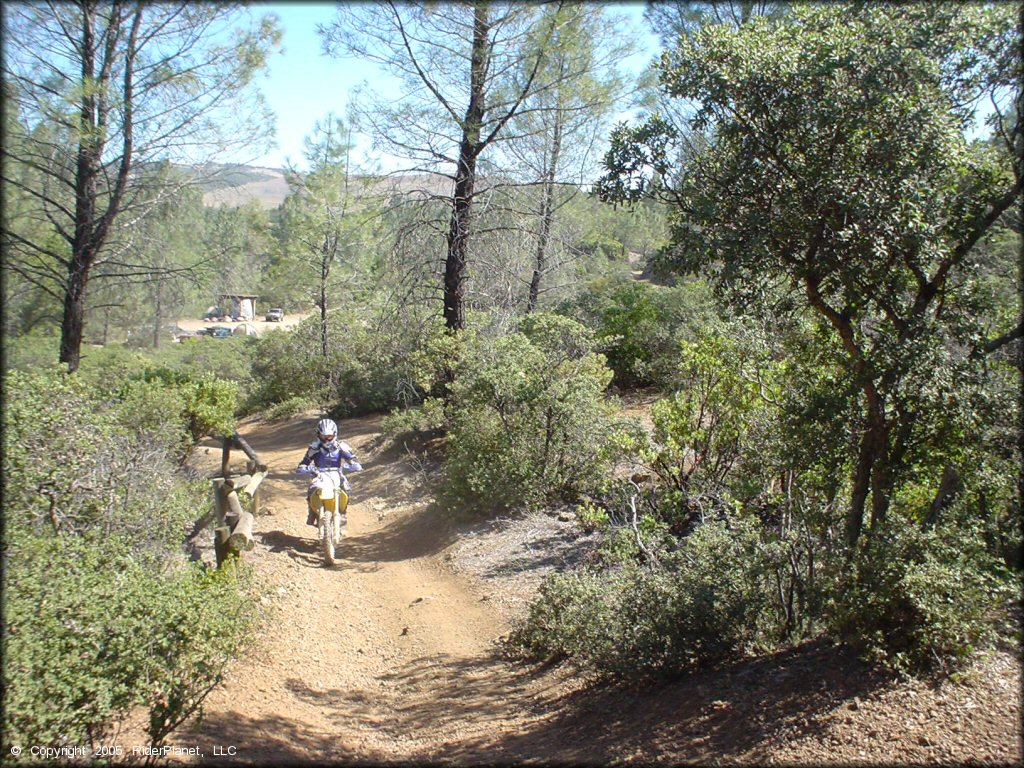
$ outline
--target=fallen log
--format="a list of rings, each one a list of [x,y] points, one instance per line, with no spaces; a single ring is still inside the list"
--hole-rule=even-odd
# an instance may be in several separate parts
[[[232,491],[226,495],[227,509],[227,513],[225,518],[228,524],[233,527],[241,517],[244,511],[236,492]]]
[[[268,473],[266,470],[262,470],[251,476],[251,480],[240,490],[254,497],[261,482],[264,480]]]

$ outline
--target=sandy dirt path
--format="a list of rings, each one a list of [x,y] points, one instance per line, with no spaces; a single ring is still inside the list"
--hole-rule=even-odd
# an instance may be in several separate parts
[[[530,758],[494,747],[494,738],[534,719],[544,695],[536,680],[500,660],[494,640],[508,629],[482,594],[444,565],[441,551],[449,540],[445,528],[417,491],[406,464],[373,454],[379,418],[341,422],[341,436],[353,446],[366,468],[351,478],[354,486],[341,565],[325,568],[312,527],[305,525],[304,479],[291,473],[314,431],[315,419],[298,419],[286,424],[251,425],[241,430],[271,471],[262,488],[261,506],[270,512],[257,518],[255,550],[244,557],[255,566],[272,611],[271,630],[260,637],[246,659],[232,664],[223,685],[207,699],[205,720],[175,735],[175,744],[198,743],[208,762],[218,750],[225,760],[267,763],[378,761],[487,761]],[[204,460],[212,464],[220,452],[213,449]]]

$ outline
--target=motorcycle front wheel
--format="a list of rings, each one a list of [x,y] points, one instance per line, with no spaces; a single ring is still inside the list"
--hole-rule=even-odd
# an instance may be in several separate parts
[[[336,512],[334,515],[334,537],[335,545],[340,545],[344,536],[344,530],[342,521],[343,517],[341,514]]]
[[[333,565],[336,563],[335,552],[335,534],[334,515],[329,513],[325,510],[321,510],[319,531],[321,546],[325,561],[327,565]]]

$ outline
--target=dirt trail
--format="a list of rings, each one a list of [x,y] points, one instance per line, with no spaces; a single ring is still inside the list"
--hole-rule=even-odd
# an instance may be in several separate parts
[[[1010,651],[998,654],[964,686],[932,689],[922,684],[900,685],[873,672],[839,649],[813,646],[697,672],[681,680],[639,690],[587,685],[567,667],[541,669],[503,662],[494,641],[508,629],[497,604],[509,584],[457,574],[449,561],[463,544],[440,521],[417,472],[399,448],[386,449],[379,433],[379,416],[341,422],[341,437],[353,445],[367,469],[352,476],[354,488],[340,566],[324,567],[313,529],[305,525],[304,480],[292,472],[314,430],[314,418],[243,424],[241,430],[271,470],[260,492],[268,514],[256,518],[256,548],[244,556],[257,570],[271,619],[247,656],[231,665],[223,684],[207,698],[205,719],[174,734],[171,744],[202,749],[202,761],[278,765],[348,763],[457,764],[764,763],[1012,763],[1021,759],[1019,662]],[[212,473],[219,464],[219,451],[211,445],[200,461]]]
[[[256,549],[247,555],[273,599],[272,632],[261,637],[247,659],[232,666],[223,686],[208,697],[204,722],[175,737],[175,743],[198,743],[209,761],[216,745],[236,748],[235,761],[279,762],[498,760],[489,744],[495,734],[516,730],[530,715],[537,693],[524,676],[499,660],[493,641],[507,629],[484,598],[445,566],[440,553],[450,539],[418,492],[407,464],[376,455],[377,418],[343,421],[341,436],[353,446],[367,468],[351,477],[354,487],[341,565],[327,569],[317,548],[314,529],[305,524],[304,479],[291,473],[314,430],[314,419],[252,426],[242,431],[270,470],[260,503],[271,513],[257,518]]]

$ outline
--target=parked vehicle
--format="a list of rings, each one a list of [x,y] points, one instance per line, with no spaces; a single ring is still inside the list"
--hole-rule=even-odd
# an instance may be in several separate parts
[[[337,548],[344,535],[343,529],[347,522],[347,514],[348,496],[346,492],[351,486],[340,469],[322,469],[313,464],[296,469],[297,474],[313,474],[308,493],[308,504],[315,516],[321,550],[327,565],[334,565],[338,562]],[[362,469],[358,464],[346,464],[344,468],[352,470]]]
[[[209,308],[202,316],[202,320],[207,320],[222,321],[227,319],[228,313],[221,308],[216,306]]]
[[[226,338],[232,336],[232,329],[227,326],[211,326],[206,329],[206,334],[214,338]]]
[[[265,318],[266,322],[282,322],[284,315],[283,308],[272,308],[267,311]]]

